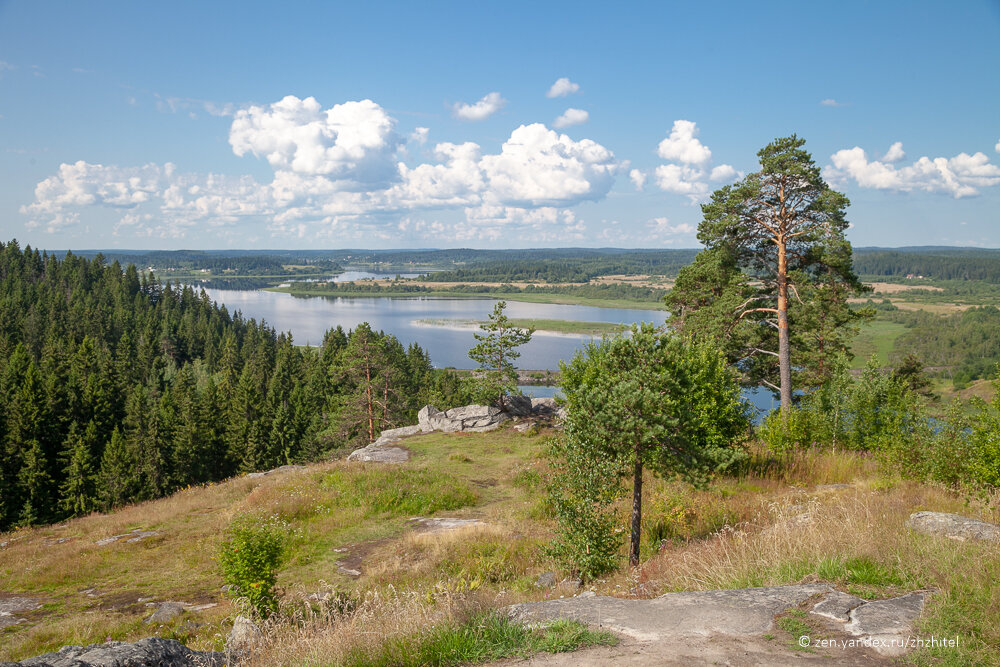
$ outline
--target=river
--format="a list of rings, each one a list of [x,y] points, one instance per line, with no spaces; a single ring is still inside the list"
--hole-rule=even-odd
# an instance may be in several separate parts
[[[326,330],[340,325],[347,331],[366,321],[375,329],[394,335],[405,345],[416,342],[428,352],[436,367],[469,368],[475,366],[466,353],[476,342],[471,328],[445,327],[420,324],[420,320],[486,320],[498,300],[489,298],[459,299],[426,297],[408,298],[388,298],[298,297],[283,293],[262,291],[207,289],[210,298],[226,306],[230,312],[241,311],[245,317],[263,320],[280,331],[290,331],[297,344],[319,345]],[[506,313],[510,318],[549,319],[630,324],[640,322],[665,323],[666,311],[604,308],[585,306],[508,302]],[[591,336],[536,332],[529,343],[519,348],[521,356],[516,363],[521,369],[558,370],[560,360],[568,360],[590,340]],[[753,391],[745,394],[758,409],[768,410],[775,406],[769,392]],[[553,388],[530,387],[525,392],[537,396],[552,395]]]

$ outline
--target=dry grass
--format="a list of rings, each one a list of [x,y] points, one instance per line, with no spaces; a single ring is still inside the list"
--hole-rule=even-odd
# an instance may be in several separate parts
[[[220,592],[222,582],[212,559],[232,518],[241,514],[276,515],[292,525],[291,558],[278,580],[284,592],[282,622],[270,625],[254,665],[328,665],[357,652],[373,651],[386,640],[413,636],[435,625],[460,623],[502,605],[552,594],[534,587],[536,575],[556,568],[542,553],[553,529],[544,500],[545,463],[540,459],[546,437],[501,430],[490,434],[435,434],[407,440],[414,460],[393,470],[412,501],[437,502],[443,486],[473,490],[474,504],[438,515],[479,519],[485,524],[447,532],[422,532],[398,506],[379,506],[376,490],[394,483],[382,467],[335,462],[255,479],[242,478],[182,492],[168,498],[53,526],[3,535],[10,545],[0,550],[0,590],[44,597],[46,604],[29,626],[0,631],[0,659],[23,658],[69,643],[93,643],[109,638],[132,640],[151,634],[181,638],[194,648],[218,648],[236,610]],[[1000,562],[996,549],[915,535],[904,527],[910,513],[921,510],[950,511],[997,522],[1000,496],[970,500],[941,487],[887,477],[873,458],[849,452],[804,451],[776,458],[756,448],[742,476],[719,479],[703,489],[648,477],[645,509],[646,563],[635,573],[624,569],[604,581],[590,583],[599,593],[648,597],[669,591],[772,585],[824,579],[863,596],[888,595],[917,588],[936,588],[923,631],[968,636],[973,649],[957,658],[968,663],[999,648]],[[160,600],[217,601],[220,606],[194,619],[207,624],[186,636],[180,622],[156,629],[141,623],[150,610],[128,601],[142,596]],[[95,545],[95,540],[138,528],[161,533],[136,544]],[[357,580],[337,573],[337,564],[348,556],[359,559],[363,573]],[[98,589],[93,599],[80,592],[87,587]]]
[[[873,288],[873,294],[897,294],[911,290],[918,290],[936,292],[944,292],[943,288],[937,286],[891,283],[874,282],[866,284]]]

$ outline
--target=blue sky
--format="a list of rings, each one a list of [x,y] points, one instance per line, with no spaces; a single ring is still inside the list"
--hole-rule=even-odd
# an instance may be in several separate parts
[[[47,248],[539,247],[544,246],[695,247],[700,207],[712,190],[756,169],[755,152],[775,137],[798,133],[829,181],[851,198],[849,237],[855,245],[1000,245],[1000,1],[959,2],[718,3],[457,2],[393,3],[0,2],[0,236]]]

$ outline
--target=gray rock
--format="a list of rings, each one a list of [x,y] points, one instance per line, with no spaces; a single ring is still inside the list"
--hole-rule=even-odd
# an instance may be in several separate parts
[[[504,398],[504,409],[509,415],[521,417],[531,416],[533,406],[531,398],[523,395],[512,395]]]
[[[564,618],[572,618],[588,624],[595,624],[642,641],[655,641],[671,637],[717,633],[740,636],[765,633],[771,630],[776,615],[800,604],[814,595],[831,593],[831,586],[817,584],[792,586],[666,594],[650,600],[627,600],[604,596],[578,597],[514,605],[508,609],[512,617],[523,622],[535,623]]]
[[[531,398],[531,409],[533,414],[548,416],[554,415],[558,407],[555,399],[550,397],[544,398]]]
[[[28,667],[168,667],[221,666],[225,664],[225,655],[217,652],[204,652],[191,650],[174,640],[152,637],[134,643],[114,642],[84,646],[65,646],[57,652],[46,654],[17,663],[5,663]]]
[[[862,605],[850,612],[850,620],[844,628],[847,633],[863,638],[875,650],[880,654],[890,656],[904,655],[908,651],[907,641],[914,632],[914,623],[922,611],[928,592],[917,591],[903,596],[885,600],[872,601]]]
[[[37,599],[28,597],[12,597],[0,599],[0,629],[18,624],[26,620],[14,615],[18,613],[35,610],[41,606],[41,601]]]
[[[814,605],[811,613],[830,619],[844,623],[847,623],[850,619],[850,612],[862,605],[866,603],[866,601],[858,597],[838,591],[833,591],[825,596],[823,600]]]
[[[237,616],[233,626],[226,640],[226,652],[240,654],[251,650],[259,643],[262,638],[262,633],[259,627],[250,619],[244,616]]]
[[[385,430],[381,432],[379,439],[396,439],[417,434],[422,432],[421,426],[419,425],[414,425]]]
[[[431,405],[425,405],[418,413],[418,425],[423,432],[428,432],[434,430],[430,419],[438,417],[441,413],[438,409]]]
[[[173,602],[169,601],[158,604],[155,612],[144,622],[147,624],[160,624],[167,623],[185,612],[187,605],[180,602]]]
[[[556,583],[556,572],[547,572],[540,575],[535,582],[535,586],[539,588],[552,588]]]
[[[396,464],[408,461],[410,457],[409,451],[400,447],[384,446],[373,444],[357,450],[351,453],[346,459],[350,461],[388,463]]]
[[[147,538],[159,535],[157,531],[144,531],[136,529],[128,533],[112,536],[96,541],[97,546],[105,546],[123,539],[128,543],[135,543]]]
[[[918,532],[933,535],[939,535],[959,541],[973,540],[1000,543],[1000,526],[954,514],[933,512],[918,512],[911,515],[907,523],[908,527]]]

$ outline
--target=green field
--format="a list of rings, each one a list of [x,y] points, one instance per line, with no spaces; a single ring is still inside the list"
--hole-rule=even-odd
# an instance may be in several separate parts
[[[378,291],[362,291],[334,290],[325,291],[319,288],[304,288],[300,286],[266,288],[266,291],[287,293],[297,296],[322,296],[352,298],[421,298],[427,297],[461,299],[499,299],[518,302],[590,306],[594,307],[649,310],[663,310],[662,301],[646,301],[627,299],[606,299],[586,297],[567,294],[541,293],[532,293],[492,291],[479,293],[462,292],[446,289],[416,292],[412,291],[403,291],[395,292],[390,289]]]
[[[530,328],[538,332],[600,336],[620,333],[628,329],[627,325],[617,323],[562,320],[548,319],[510,319],[509,321],[512,326],[526,329]],[[474,328],[478,327],[486,323],[486,321],[455,319],[422,319],[418,323],[432,326]]]
[[[871,356],[875,354],[879,363],[885,367],[889,362],[889,354],[892,350],[897,338],[906,331],[907,327],[902,324],[876,319],[862,326],[860,332],[853,342],[852,349],[854,356],[850,368],[864,368]]]

